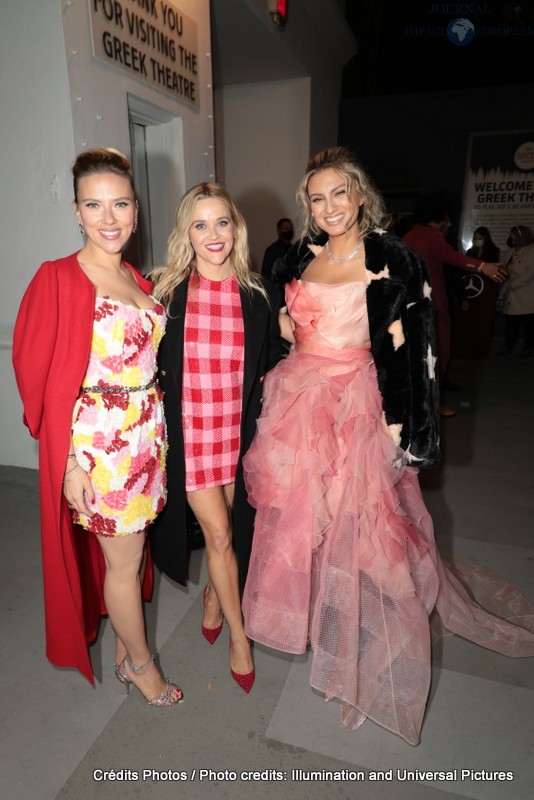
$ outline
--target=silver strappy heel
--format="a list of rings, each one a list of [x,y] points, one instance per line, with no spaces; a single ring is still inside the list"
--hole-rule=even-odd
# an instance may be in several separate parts
[[[165,676],[167,687],[162,693],[153,698],[149,699],[139,690],[142,695],[149,705],[157,707],[170,706],[183,701],[183,693],[179,686]],[[155,662],[155,655],[151,656],[150,660],[143,664],[139,665],[134,665],[126,654],[118,666],[116,666],[116,676],[119,681],[125,685],[127,694],[129,694],[130,685],[133,683],[130,679],[127,670],[128,669],[137,674],[142,672],[150,667]]]

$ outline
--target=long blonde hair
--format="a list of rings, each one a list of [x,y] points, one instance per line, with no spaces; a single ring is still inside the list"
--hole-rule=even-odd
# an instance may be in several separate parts
[[[230,256],[234,272],[239,284],[248,291],[258,290],[267,298],[266,292],[259,277],[251,271],[247,229],[244,219],[227,191],[220,184],[203,182],[192,187],[183,196],[176,211],[174,226],[168,241],[168,266],[155,269],[150,276],[154,283],[154,296],[162,302],[169,312],[176,287],[191,275],[196,275],[195,253],[189,237],[189,230],[192,222],[196,204],[199,200],[210,198],[220,200],[226,205],[235,230],[234,246]]]
[[[363,202],[358,215],[358,225],[362,237],[378,227],[387,227],[387,215],[383,199],[371,180],[350,150],[342,146],[325,149],[309,159],[304,176],[297,190],[297,201],[303,210],[304,220],[304,228],[303,235],[314,237],[322,232],[313,218],[308,192],[308,184],[311,177],[318,172],[330,168],[336,171],[345,179],[349,195],[353,188],[362,196]]]

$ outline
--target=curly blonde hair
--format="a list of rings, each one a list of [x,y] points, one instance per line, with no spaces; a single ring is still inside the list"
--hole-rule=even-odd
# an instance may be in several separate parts
[[[176,287],[191,275],[196,276],[195,253],[189,237],[189,232],[197,202],[203,199],[212,198],[222,201],[226,206],[235,230],[234,245],[230,256],[233,270],[240,286],[251,292],[255,289],[268,298],[259,276],[250,269],[250,258],[247,229],[245,221],[228,192],[220,184],[203,182],[192,187],[183,196],[176,210],[174,226],[168,241],[168,263],[166,267],[156,268],[149,277],[154,281],[154,296],[162,302],[169,311]]]
[[[315,237],[322,232],[313,218],[308,192],[308,184],[311,176],[321,171],[330,168],[339,173],[346,181],[347,192],[351,193],[353,188],[363,197],[363,203],[360,208],[358,216],[358,224],[360,232],[363,237],[373,230],[380,227],[387,227],[388,217],[382,197],[372,181],[354,155],[348,148],[339,146],[321,151],[309,159],[304,176],[297,190],[297,202],[303,210],[304,218],[304,225],[303,236]]]

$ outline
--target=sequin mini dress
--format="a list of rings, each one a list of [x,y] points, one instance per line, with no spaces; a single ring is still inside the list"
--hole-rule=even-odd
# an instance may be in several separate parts
[[[74,521],[90,532],[109,537],[122,536],[143,532],[163,508],[166,497],[166,479],[165,466],[166,446],[165,425],[161,393],[155,379],[158,346],[165,331],[166,317],[164,307],[157,302],[153,308],[141,308],[105,297],[97,297],[89,362],[80,393],[74,407],[72,421],[72,439],[77,461],[90,477],[95,494],[92,516],[72,512]],[[107,391],[91,391],[94,386]]]

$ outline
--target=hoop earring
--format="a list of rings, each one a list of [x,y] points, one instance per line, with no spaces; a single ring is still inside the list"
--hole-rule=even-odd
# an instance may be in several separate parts
[[[85,235],[85,231],[82,223],[80,222],[78,222],[78,226],[81,234],[83,236]]]

